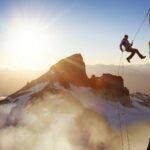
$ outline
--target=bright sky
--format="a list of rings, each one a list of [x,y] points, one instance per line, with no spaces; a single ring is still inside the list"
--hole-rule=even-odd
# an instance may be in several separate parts
[[[128,34],[131,41],[140,24],[150,7],[150,0],[35,0],[0,0],[0,67],[28,68],[44,67],[48,67],[55,63],[62,58],[77,53],[81,53],[83,56],[86,64],[118,64],[121,54],[118,46],[124,34]],[[148,56],[148,42],[150,39],[150,28],[148,24],[148,18],[136,39],[134,46],[140,49],[143,54]],[[137,56],[133,59],[132,63],[137,64],[149,62],[149,58],[141,61]],[[128,56],[127,52],[124,56]]]

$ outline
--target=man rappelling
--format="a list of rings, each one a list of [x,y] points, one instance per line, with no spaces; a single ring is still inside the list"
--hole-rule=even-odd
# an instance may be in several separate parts
[[[124,37],[121,42],[120,45],[120,50],[123,52],[124,51],[123,46],[125,49],[125,51],[132,53],[127,57],[127,60],[130,64],[130,59],[136,54],[142,59],[146,58],[146,56],[144,56],[140,53],[138,49],[134,48],[132,48],[133,43],[130,43],[128,40],[128,35],[124,35]]]

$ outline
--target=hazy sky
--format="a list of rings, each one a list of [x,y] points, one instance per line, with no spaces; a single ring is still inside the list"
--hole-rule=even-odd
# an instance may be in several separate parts
[[[1,67],[12,66],[16,68],[33,66],[34,67],[48,67],[62,58],[75,53],[81,53],[83,56],[86,64],[119,64],[120,55],[119,44],[124,34],[129,34],[129,39],[131,40],[149,8],[150,8],[150,0],[0,0],[0,63]],[[148,45],[147,43],[150,39],[150,28],[148,24],[148,19],[147,19],[134,44],[134,46],[139,48],[143,54],[148,55]],[[131,63],[148,63],[150,59],[142,60],[142,61],[136,56]],[[125,54],[126,57],[129,54]]]

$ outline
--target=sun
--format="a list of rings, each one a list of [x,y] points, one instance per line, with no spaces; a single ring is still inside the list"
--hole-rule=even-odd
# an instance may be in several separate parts
[[[7,42],[7,44],[11,50],[12,55],[16,58],[17,61],[21,67],[34,69],[39,63],[39,60],[43,57],[44,53],[48,48],[49,50],[50,42],[50,36],[49,32],[46,31],[48,30],[45,30],[44,26],[40,25],[40,23],[28,21],[29,20],[16,20],[11,26],[9,30],[9,34]]]

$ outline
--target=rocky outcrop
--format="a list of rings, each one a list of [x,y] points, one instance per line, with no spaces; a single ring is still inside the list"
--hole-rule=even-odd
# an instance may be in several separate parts
[[[108,93],[109,95],[110,91],[111,91],[113,91],[115,95],[116,96],[120,96],[127,95],[128,97],[129,93],[129,90],[125,87],[124,86],[123,80],[121,76],[117,76],[110,74],[104,74],[100,77],[97,77],[93,75],[90,80],[91,82],[91,87],[93,87],[95,89],[103,89],[105,90],[106,88],[106,91],[109,91]]]
[[[53,90],[51,86],[57,83],[62,86],[69,89],[71,84],[76,86],[89,87],[99,91],[105,91],[106,96],[119,97],[127,97],[129,102],[129,91],[124,85],[122,77],[113,75],[111,74],[104,74],[100,77],[93,76],[89,79],[86,73],[85,64],[81,55],[82,54],[75,54],[71,56],[61,60],[57,63],[51,67],[49,71],[37,79],[32,81],[15,93],[9,96],[9,100],[14,98],[17,99],[17,97],[24,93],[29,92],[28,90],[41,84],[45,82],[46,84],[44,85],[46,85],[41,92],[44,92],[44,90],[48,91],[49,89]],[[37,91],[35,95],[38,95]]]
[[[80,54],[76,54],[61,60],[56,64],[54,65],[50,68],[50,72],[55,76],[55,81],[59,82],[60,84],[68,87],[70,83],[71,84],[78,86],[90,86],[90,81],[86,75],[85,64],[81,55]]]
[[[129,90],[125,87],[124,86],[123,80],[121,76],[117,76],[110,74],[104,74],[100,77],[97,77],[93,75],[91,78],[88,78],[86,72],[85,68],[85,64],[81,55],[80,54],[76,54],[61,60],[56,64],[51,67],[49,73],[50,71],[53,75],[54,76],[53,81],[54,83],[54,79],[55,77],[55,82],[58,82],[65,87],[69,87],[70,84],[76,85],[77,86],[90,87],[96,90],[105,90],[108,96],[109,95],[116,97],[129,96]]]

